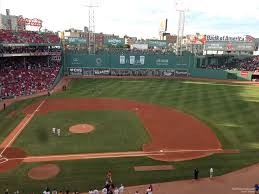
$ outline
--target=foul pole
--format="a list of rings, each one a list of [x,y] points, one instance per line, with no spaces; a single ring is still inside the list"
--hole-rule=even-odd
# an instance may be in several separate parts
[[[182,56],[182,44],[184,33],[185,19],[185,15],[186,9],[184,5],[182,0],[178,1],[176,1],[176,10],[179,14],[178,25],[177,40],[176,49],[176,54],[180,56]]]

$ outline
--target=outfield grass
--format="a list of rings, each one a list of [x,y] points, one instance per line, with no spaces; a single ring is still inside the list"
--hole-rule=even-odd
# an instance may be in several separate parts
[[[138,118],[135,113],[124,111],[117,111],[87,111],[51,112],[45,115],[35,115],[31,122],[25,128],[19,138],[15,141],[14,146],[17,147],[22,148],[30,155],[68,154],[83,153],[109,152],[120,151],[138,151],[142,150],[142,145],[150,141],[149,136],[143,125]],[[69,132],[69,127],[77,124],[91,124],[97,128],[89,134],[73,134]],[[53,127],[61,129],[61,137],[52,134],[52,129]]]
[[[219,154],[204,158],[185,162],[169,163],[174,165],[176,169],[172,171],[160,172],[134,172],[132,168],[136,165],[166,164],[168,163],[155,161],[150,159],[141,157],[137,158],[95,159],[97,160],[74,161],[56,162],[61,166],[62,170],[58,177],[45,181],[34,181],[29,179],[26,174],[29,168],[39,164],[24,164],[20,167],[12,171],[0,175],[0,183],[1,189],[8,185],[13,189],[22,187],[27,191],[38,191],[47,185],[53,186],[59,189],[79,189],[85,191],[96,185],[101,186],[104,182],[104,174],[108,169],[112,169],[115,183],[123,183],[126,185],[145,184],[155,182],[160,182],[190,178],[192,177],[192,170],[197,166],[200,170],[201,176],[208,176],[208,169],[212,166],[215,170],[216,176],[222,174],[259,162],[259,145],[258,141],[259,137],[259,87],[233,84],[222,84],[211,82],[198,82],[182,80],[146,79],[141,80],[125,79],[86,79],[73,81],[67,89],[67,91],[51,96],[51,98],[103,97],[116,98],[121,98],[153,103],[175,108],[188,113],[202,120],[209,125],[219,138],[222,144],[225,149],[241,149],[241,154]],[[3,130],[0,134],[2,139],[3,132],[7,133],[9,127],[15,124],[8,124],[7,128],[0,129]],[[17,141],[22,144],[22,140],[20,136]],[[34,135],[36,142],[36,130],[31,134]],[[0,126],[4,126],[1,118]],[[9,122],[16,121],[11,119]]]
[[[224,148],[228,149],[259,150],[259,145],[258,141],[259,137],[259,86],[254,86],[218,83],[212,82],[202,82],[182,80],[148,79],[139,80],[129,79],[80,79],[72,81],[66,92],[60,93],[51,97],[56,98],[85,97],[99,97],[120,98],[129,99],[153,103],[176,108],[192,115],[206,123],[214,130],[221,142]]]

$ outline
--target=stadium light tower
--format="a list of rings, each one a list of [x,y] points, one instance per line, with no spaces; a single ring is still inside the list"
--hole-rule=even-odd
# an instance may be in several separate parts
[[[182,42],[184,33],[185,17],[185,13],[187,10],[185,5],[183,1],[184,0],[176,0],[176,11],[179,12],[178,26],[177,39],[176,50],[176,54],[182,56]]]
[[[96,50],[95,33],[95,8],[96,8],[100,7],[100,3],[99,0],[89,0],[87,3],[82,5],[83,7],[87,7],[88,9],[88,23],[88,51],[90,55],[95,55]]]

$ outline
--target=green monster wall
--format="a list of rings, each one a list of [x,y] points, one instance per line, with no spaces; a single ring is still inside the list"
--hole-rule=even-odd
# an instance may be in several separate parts
[[[197,78],[225,79],[247,80],[251,80],[251,72],[247,76],[241,75],[241,72],[235,71],[236,72],[231,71],[231,72],[220,70],[212,70],[206,69],[196,68],[198,59],[193,55],[185,52],[183,56],[177,56],[173,54],[168,55],[156,54],[133,54],[135,53],[127,54],[109,54],[89,55],[85,53],[81,53],[67,52],[64,56],[64,71],[67,76],[71,68],[72,70],[82,76],[85,69],[102,69],[106,71],[110,69],[129,69],[148,69],[173,70],[176,72],[180,72],[179,75],[183,72],[189,72],[182,75],[189,76]]]

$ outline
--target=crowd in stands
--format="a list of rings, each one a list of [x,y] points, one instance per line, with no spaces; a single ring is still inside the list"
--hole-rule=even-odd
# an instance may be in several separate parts
[[[205,69],[222,70],[230,70],[247,71],[259,71],[259,56],[255,56],[257,57],[253,57],[244,59],[235,59],[230,62],[223,64],[214,64],[204,65],[200,67]]]
[[[49,32],[47,33],[38,32],[34,31],[20,31],[2,30],[0,28],[0,43],[8,44],[15,43],[23,43],[40,44],[44,43],[49,44],[59,44],[60,42],[60,40],[58,36],[54,34]]]
[[[123,194],[127,192],[124,192],[124,187],[121,183],[120,187],[108,188],[108,190],[106,184],[103,189],[99,191],[98,189],[93,189],[88,192],[88,194]],[[76,190],[74,191],[66,190],[65,191],[59,190],[55,189],[57,188],[51,189],[50,187],[46,187],[42,193],[43,194],[80,194],[80,192]],[[150,184],[144,193],[138,192],[140,191],[134,191],[136,192],[131,194],[153,194],[153,188]],[[5,194],[9,194],[9,190],[7,188],[5,191]],[[15,194],[20,194],[20,191],[18,190],[13,193]]]
[[[62,64],[58,61],[49,61],[47,57],[13,57],[11,58],[0,58],[0,97],[4,98],[10,96],[14,96],[31,95],[38,92],[45,91],[51,88],[58,74]]]
[[[152,49],[142,50],[136,49],[120,48],[106,48],[104,49],[98,49],[96,53],[98,54],[99,53],[117,54],[120,55],[126,54],[130,54],[134,55],[139,54],[148,55],[146,54],[157,55],[170,55],[174,54],[174,52],[170,50],[164,49]]]
[[[172,50],[162,49],[156,49],[140,50],[136,49],[120,48],[104,48],[102,49],[98,49],[96,50],[96,54],[103,54],[120,55],[128,54],[137,55],[150,55],[175,55],[175,54]],[[87,53],[88,51],[87,49],[73,48],[75,47],[67,49],[69,52],[73,52],[77,53],[79,52],[83,52]]]
[[[115,186],[112,180],[112,172],[109,170],[107,173],[104,186],[100,191],[96,188],[92,189],[91,188],[88,194],[122,194],[126,193],[124,191],[125,189],[123,185],[122,184],[118,187]],[[65,191],[55,189],[57,188],[51,189],[51,188],[47,186],[43,192],[43,194],[79,194],[80,192],[76,190],[76,191],[65,190]],[[153,186],[151,185],[150,184],[144,193],[141,193],[137,191],[136,190],[135,194],[153,194]],[[7,190],[6,188],[5,194],[9,194],[8,188]],[[20,192],[18,190],[14,193],[16,194],[19,194]]]
[[[0,54],[16,54],[20,53],[18,54],[25,53],[33,53],[50,52],[61,52],[60,48],[54,48],[56,47],[52,48],[47,46],[23,46],[19,47],[4,47],[0,48]]]

